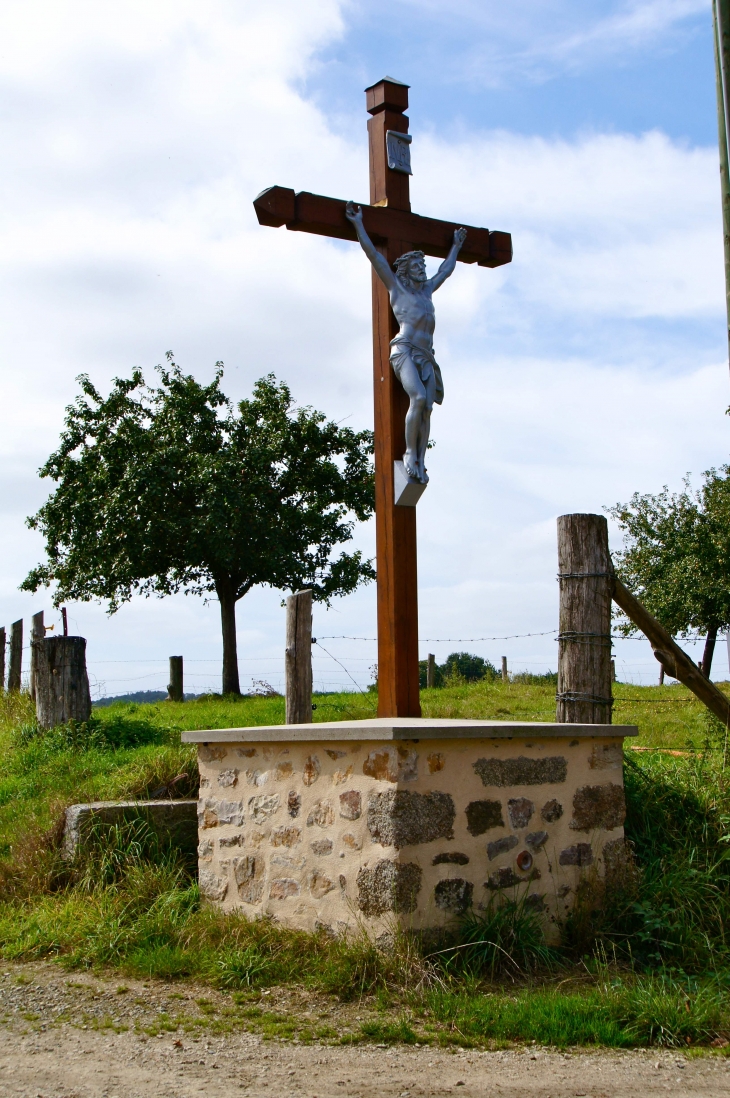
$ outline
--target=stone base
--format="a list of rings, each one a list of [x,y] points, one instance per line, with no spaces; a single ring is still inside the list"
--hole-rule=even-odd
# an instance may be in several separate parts
[[[587,872],[604,875],[623,845],[624,797],[622,763],[622,737],[637,734],[633,726],[582,726],[470,721],[380,721],[185,732],[182,739],[200,744],[199,869],[202,893],[224,910],[274,916],[285,925],[310,931],[324,926],[338,933],[363,927],[375,937],[394,928],[394,920],[415,931],[443,927],[470,908],[482,911],[501,897],[523,896],[546,916],[549,938],[556,941],[580,880]]]
[[[64,859],[71,860],[83,851],[92,830],[96,834],[122,824],[142,819],[150,826],[161,842],[177,849],[185,857],[194,859],[197,845],[197,802],[193,800],[167,800],[152,801],[100,802],[73,805],[66,809],[62,851]]]

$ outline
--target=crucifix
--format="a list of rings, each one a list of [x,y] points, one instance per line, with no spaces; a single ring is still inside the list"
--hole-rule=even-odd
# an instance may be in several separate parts
[[[349,202],[277,186],[265,190],[253,201],[259,224],[360,242],[372,264],[373,351],[378,652],[378,716],[383,717],[421,717],[419,698],[416,503],[426,486],[425,453],[431,407],[444,393],[431,341],[434,326],[431,293],[449,276],[457,260],[494,268],[512,261],[511,234],[456,224],[412,214],[409,201],[410,145],[408,130],[408,86],[388,77],[366,89],[369,134],[370,204],[359,207]],[[425,274],[424,253],[446,260],[430,281]]]

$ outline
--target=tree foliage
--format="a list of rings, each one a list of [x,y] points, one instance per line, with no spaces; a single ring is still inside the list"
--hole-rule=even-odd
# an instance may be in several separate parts
[[[687,477],[683,491],[671,494],[666,486],[656,495],[635,493],[627,504],[618,504],[608,510],[618,523],[624,535],[624,549],[613,555],[616,570],[621,579],[671,634],[685,637],[697,631],[709,637],[702,666],[708,675],[717,631],[730,628],[730,465],[718,470],[712,469],[705,473],[701,488],[693,492]],[[618,628],[627,636],[637,630],[631,621],[621,620]]]
[[[206,386],[180,371],[169,352],[156,387],[147,387],[139,369],[129,379],[116,379],[108,396],[104,398],[85,375],[80,378],[81,394],[68,409],[59,447],[39,472],[59,486],[28,524],[45,537],[46,561],[31,571],[21,588],[30,591],[55,583],[54,601],[105,599],[112,614],[135,593],[166,595],[182,590],[200,595],[215,592],[221,604],[224,647],[224,692],[239,691],[235,649],[235,603],[257,584],[292,590],[310,586],[317,601],[348,593],[375,574],[358,550],[333,556],[334,547],[351,540],[355,520],[366,520],[373,511],[372,436],[330,423],[321,411],[295,406],[288,386],[270,374],[255,383],[252,397],[234,405],[221,391],[222,364],[217,362],[214,380]]]
[[[443,664],[436,664],[435,673],[435,686],[439,687],[459,682],[474,682],[486,679],[492,681],[501,675],[490,661],[478,656],[465,652],[454,652],[447,657]],[[427,683],[427,661],[423,660],[419,662],[419,676],[421,688],[425,688]]]

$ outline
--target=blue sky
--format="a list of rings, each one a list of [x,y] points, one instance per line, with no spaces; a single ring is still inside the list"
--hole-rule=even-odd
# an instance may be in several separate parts
[[[600,509],[727,461],[729,400],[710,5],[704,0],[625,0],[603,3],[385,0],[213,0],[205,6],[182,0],[105,7],[88,0],[8,0],[0,12],[0,124],[4,165],[0,188],[0,360],[5,398],[0,410],[0,625],[43,608],[54,621],[49,594],[22,595],[17,585],[41,556],[42,544],[23,524],[49,490],[36,472],[54,446],[81,371],[102,387],[139,365],[149,377],[168,349],[203,381],[222,358],[226,392],[238,399],[269,369],[289,382],[297,399],[360,428],[372,424],[368,263],[353,245],[258,227],[250,200],[270,183],[367,200],[366,85],[387,74],[410,83],[414,210],[513,232],[515,262],[497,271],[460,266],[438,295],[436,345],[447,397],[434,416],[431,483],[418,508],[421,654],[466,648],[516,668],[554,669],[557,614],[555,519],[560,513]],[[96,694],[165,687],[168,655],[183,653],[189,690],[217,688],[221,669],[218,606],[182,596],[163,600],[136,599],[111,619],[95,603],[68,607],[72,628],[89,639],[89,663]],[[255,677],[281,684],[284,623],[280,591],[254,590],[238,607],[243,688]],[[375,593],[368,587],[314,617],[317,635],[374,637]],[[369,640],[326,644],[360,685],[367,682],[376,647]],[[645,641],[617,645],[619,675],[654,682],[657,666]],[[320,687],[350,678],[327,655],[315,655],[315,680]],[[357,529],[356,543],[373,552],[373,524]],[[426,638],[506,637],[484,642]],[[714,670],[727,674],[722,652]]]

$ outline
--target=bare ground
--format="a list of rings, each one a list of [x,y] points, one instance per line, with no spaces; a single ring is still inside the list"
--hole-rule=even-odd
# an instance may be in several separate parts
[[[186,1098],[201,1094],[216,1098],[275,1096],[279,1098],[327,1098],[344,1095],[371,1098],[425,1098],[440,1095],[538,1098],[619,1098],[671,1093],[708,1098],[726,1098],[730,1093],[730,1057],[710,1053],[688,1056],[667,1051],[552,1051],[531,1047],[498,1051],[438,1050],[431,1047],[360,1045],[352,1047],[264,1038],[241,1027],[246,1005],[233,1012],[230,997],[190,984],[148,983],[67,972],[49,963],[5,966],[0,975],[0,1098]],[[283,988],[252,997],[251,1003],[263,1003],[272,1018],[307,1015],[326,1025],[327,1019],[347,1028],[361,1019],[361,1004],[343,1006]]]

